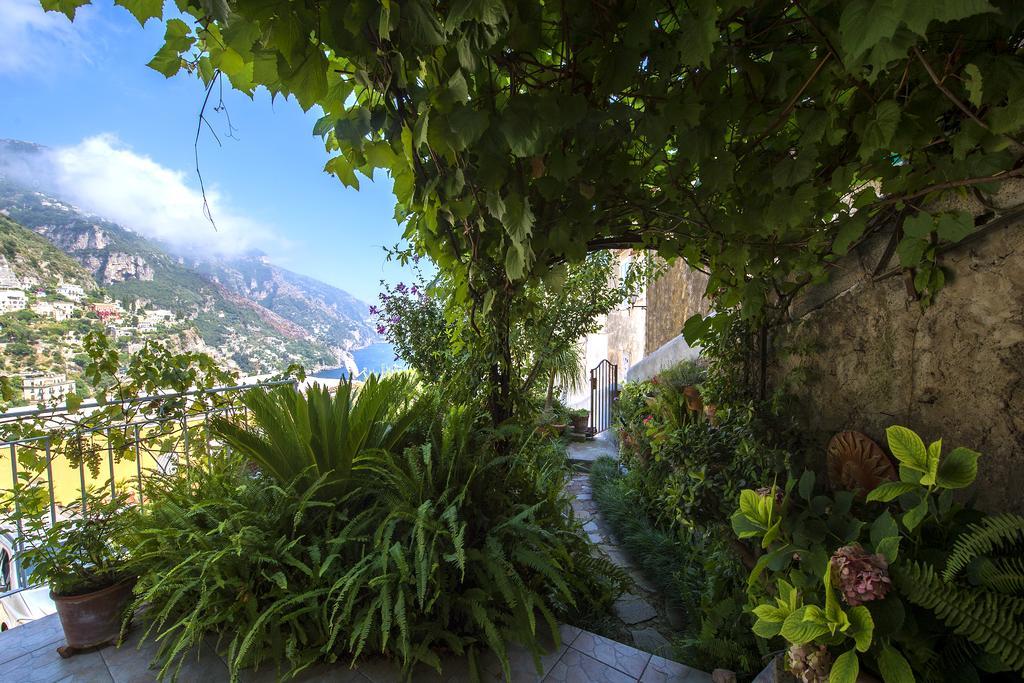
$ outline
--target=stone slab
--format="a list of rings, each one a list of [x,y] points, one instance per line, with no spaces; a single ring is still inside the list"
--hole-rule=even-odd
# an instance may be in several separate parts
[[[632,647],[589,632],[583,632],[573,644],[571,648],[636,679],[643,673],[652,655]]]
[[[640,683],[712,683],[710,674],[667,659],[659,656],[653,656],[645,670],[639,679]]]
[[[651,627],[639,629],[635,629],[630,631],[635,646],[644,651],[649,652],[655,655],[666,656],[671,655],[672,647],[671,642],[666,638],[657,630]]]
[[[41,619],[9,629],[0,636],[0,664],[26,655],[42,647],[52,645],[53,649],[64,643],[63,632],[58,618],[54,616]]]
[[[642,598],[634,594],[625,594],[613,603],[613,610],[618,617],[626,624],[631,626],[645,622],[657,616],[657,611],[652,605]]]

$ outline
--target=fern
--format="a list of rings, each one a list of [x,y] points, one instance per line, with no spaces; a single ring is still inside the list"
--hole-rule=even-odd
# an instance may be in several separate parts
[[[1024,517],[1010,513],[1004,513],[985,517],[980,523],[970,524],[967,530],[960,534],[948,559],[943,574],[943,579],[948,582],[952,581],[973,559],[991,552],[1006,545],[1024,543]]]
[[[1006,596],[980,589],[966,589],[943,580],[930,565],[908,562],[892,569],[901,590],[909,601],[931,611],[955,633],[968,639],[1015,671],[1024,673],[1024,624],[1020,618],[1022,606],[1020,601],[1008,600]]]
[[[984,558],[975,561],[975,566],[971,574],[979,584],[991,590],[1009,595],[1016,594],[1024,594],[1024,558],[1018,557],[992,559]]]

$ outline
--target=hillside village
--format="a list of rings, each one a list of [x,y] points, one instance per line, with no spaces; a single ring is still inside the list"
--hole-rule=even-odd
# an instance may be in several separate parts
[[[258,305],[239,296],[228,299],[238,308],[220,305],[216,301],[189,307],[172,307],[173,301],[156,302],[134,290],[110,285],[131,285],[134,277],[149,278],[135,282],[152,283],[153,273],[150,264],[139,256],[108,258],[98,274],[89,270],[91,254],[80,262],[45,238],[11,220],[8,209],[0,209],[0,373],[12,380],[15,406],[64,401],[68,394],[88,395],[86,384],[81,381],[87,359],[83,351],[83,338],[92,331],[103,331],[126,357],[140,350],[148,340],[157,340],[174,350],[208,353],[224,368],[243,375],[276,372],[295,362],[310,368],[345,364],[347,360],[316,349],[300,326],[259,310]],[[111,263],[119,259],[140,266],[144,272],[110,278]],[[265,326],[284,331],[280,344],[268,344]],[[60,203],[43,198],[39,207],[61,210]],[[92,234],[104,240],[103,230],[95,225]],[[212,334],[217,343],[207,343]]]
[[[43,238],[37,237],[0,215],[0,224],[4,253],[0,253],[0,347],[3,351],[0,372],[13,378],[23,405],[64,399],[69,393],[84,393],[85,386],[79,383],[86,360],[82,347],[83,337],[91,331],[102,331],[117,341],[117,347],[127,354],[138,351],[149,337],[165,340],[182,349],[202,350],[213,355],[228,368],[239,369],[230,356],[206,346],[187,322],[179,319],[174,312],[132,302],[128,308],[92,283],[84,270],[76,272],[77,263],[45,247]]]
[[[246,375],[274,374],[296,363],[311,371],[322,368],[355,369],[354,351],[381,341],[368,317],[368,305],[341,289],[274,265],[259,251],[229,255],[169,245],[82,209],[45,186],[47,176],[55,174],[47,147],[14,140],[0,140],[0,216],[11,223],[3,230],[4,252],[16,282],[3,287],[2,304],[25,317],[33,304],[79,303],[84,319],[97,318],[125,351],[139,346],[157,332],[161,341],[181,350],[209,352],[223,367]],[[83,290],[81,303],[58,293],[57,288],[64,284],[78,285]],[[52,316],[74,315],[72,310],[62,304],[58,313],[42,307],[43,320],[59,324]],[[19,167],[33,167],[40,172],[27,176],[16,172]],[[60,266],[41,269],[31,262],[38,259]],[[43,287],[43,297],[34,294],[37,283]],[[28,256],[15,258],[19,250]]]

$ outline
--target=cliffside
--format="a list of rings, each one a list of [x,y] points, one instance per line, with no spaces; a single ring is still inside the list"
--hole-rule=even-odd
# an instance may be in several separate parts
[[[37,243],[48,245],[49,255],[61,255],[64,266],[75,263],[76,277],[70,280],[96,292],[101,285],[108,295],[124,304],[127,309],[151,307],[168,309],[199,334],[205,347],[248,374],[275,372],[294,362],[311,369],[326,366],[348,365],[353,362],[349,350],[370,343],[375,336],[366,319],[366,306],[342,291],[318,282],[314,293],[301,285],[316,282],[260,262],[243,260],[236,265],[190,261],[169,252],[163,245],[142,237],[121,226],[85,213],[65,201],[19,185],[0,175],[0,212],[35,232]],[[358,318],[348,317],[355,310],[361,311]]]

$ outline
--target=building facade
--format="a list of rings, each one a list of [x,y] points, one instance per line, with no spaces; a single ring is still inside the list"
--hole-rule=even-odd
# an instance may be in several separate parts
[[[616,366],[616,375],[620,385],[628,379],[649,377],[668,366],[695,355],[696,351],[687,346],[682,337],[683,324],[692,315],[709,313],[709,302],[704,296],[708,278],[702,273],[689,267],[681,259],[669,264],[659,276],[650,280],[640,295],[611,312],[601,322],[601,330],[584,338],[580,343],[585,365],[581,369],[582,390],[564,398],[571,407],[590,407],[590,371],[604,360]],[[636,255],[631,250],[616,252],[622,277]]]
[[[22,376],[22,393],[25,400],[40,403],[63,399],[75,391],[75,383],[64,374],[34,373],[29,373]]]
[[[63,283],[56,288],[58,294],[72,301],[81,302],[85,295],[84,289],[81,286],[67,283]]]
[[[25,292],[19,289],[7,289],[5,290],[0,290],[0,314],[24,310],[28,304]]]
[[[32,304],[31,309],[34,313],[43,317],[47,317],[59,322],[67,320],[71,318],[75,310],[75,306],[73,303],[60,301],[50,302],[42,301]]]

